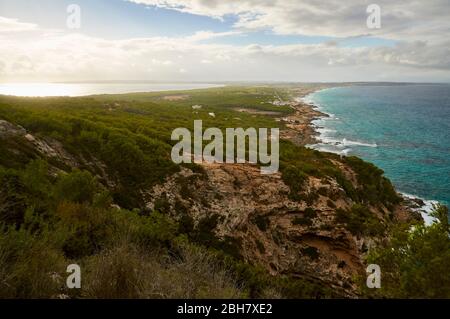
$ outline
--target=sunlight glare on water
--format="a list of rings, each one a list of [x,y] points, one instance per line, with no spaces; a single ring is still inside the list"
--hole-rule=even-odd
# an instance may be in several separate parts
[[[100,94],[118,94],[142,92],[171,91],[172,90],[184,90],[201,89],[219,87],[224,86],[220,84],[196,83],[150,83],[116,82],[114,83],[0,83],[0,94],[6,95],[23,96],[35,97],[56,96],[82,96]]]

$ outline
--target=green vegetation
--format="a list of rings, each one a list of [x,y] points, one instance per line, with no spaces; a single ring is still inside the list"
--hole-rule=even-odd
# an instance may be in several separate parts
[[[313,224],[312,218],[313,219],[317,217],[317,214],[315,210],[309,207],[302,212],[302,216],[296,216],[292,221],[292,223],[293,225],[312,226]]]
[[[336,220],[338,223],[345,224],[346,228],[354,235],[377,236],[381,235],[385,232],[386,228],[377,217],[375,217],[373,213],[371,213],[367,207],[358,204],[354,204],[349,210],[336,209]]]
[[[305,248],[304,248],[301,250],[302,254],[303,254],[310,257],[310,258],[314,260],[318,259],[320,255],[318,249],[314,247],[309,246]]]
[[[391,208],[394,204],[398,204],[401,200],[389,180],[383,176],[384,172],[373,164],[365,162],[357,157],[346,157],[345,161],[357,175],[358,183],[363,186],[358,195],[359,201],[366,204],[377,205],[382,202],[386,207]]]
[[[228,248],[232,243],[217,240],[212,231],[217,222],[217,215],[202,220],[197,227],[188,234],[182,231],[181,225],[163,214],[156,211],[149,214],[139,210],[131,211],[111,207],[111,197],[89,172],[76,170],[54,178],[42,171],[47,167],[43,161],[31,161],[23,173],[11,169],[2,171],[0,183],[13,177],[23,187],[21,195],[28,199],[26,210],[14,219],[3,219],[0,231],[0,298],[56,298],[62,295],[74,298],[234,298],[283,296],[283,290],[291,297],[309,297],[302,291],[292,291],[291,284],[302,281],[300,285],[321,296],[334,296],[321,286],[300,280],[286,281],[283,277],[275,278],[259,268],[244,263],[234,253],[238,251]],[[80,290],[65,289],[66,267],[72,263],[78,263],[83,269],[85,286]],[[35,182],[32,172],[42,172],[39,188]],[[44,189],[48,194],[47,198],[32,197],[32,193],[41,193]],[[258,247],[263,252],[264,246],[259,242]]]
[[[272,127],[280,125],[272,117],[238,112],[236,108],[246,107],[262,111],[291,112],[288,107],[276,107],[267,102],[274,100],[274,88],[226,88],[215,90],[74,98],[34,98],[0,97],[0,118],[24,127],[37,138],[43,140],[59,152],[56,156],[45,156],[22,137],[0,137],[0,298],[57,298],[62,295],[73,298],[194,298],[296,297],[336,296],[320,285],[306,280],[271,276],[266,271],[243,262],[240,252],[241,242],[232,238],[217,238],[214,230],[218,222],[218,216],[209,216],[195,224],[181,202],[176,206],[182,216],[177,222],[168,216],[167,200],[164,195],[156,201],[155,212],[145,208],[142,192],[180,169],[170,161],[171,131],[177,127],[191,127],[194,119],[203,118],[205,125],[220,127]],[[81,290],[65,289],[66,266],[73,263],[79,264],[83,270],[83,286]],[[164,100],[164,95],[189,94],[188,100]],[[262,231],[269,227],[268,218],[262,217],[254,221]],[[203,170],[195,165],[185,165],[199,174]],[[202,108],[194,112],[191,107],[195,104],[202,104]],[[191,184],[192,180],[179,180],[182,185]],[[285,97],[286,92],[277,88],[278,95]],[[264,246],[259,241],[258,248],[263,254]],[[216,118],[209,117],[208,112],[216,112]]]
[[[313,224],[312,220],[304,217],[295,217],[292,222],[293,225],[311,226],[313,225]]]
[[[266,232],[270,225],[270,221],[268,217],[267,216],[257,215],[253,218],[254,225],[255,224],[261,231]]]
[[[237,87],[179,92],[146,93],[75,98],[24,98],[0,96],[0,118],[22,126],[36,138],[50,145],[58,153],[43,155],[31,141],[19,136],[0,136],[0,298],[57,298],[62,295],[74,298],[234,298],[258,297],[313,298],[340,297],[339,293],[309,279],[286,276],[273,276],[259,266],[245,263],[241,255],[242,242],[234,238],[218,238],[215,231],[221,215],[208,216],[195,222],[182,202],[175,204],[179,216],[176,220],[170,217],[167,194],[161,194],[152,212],[145,206],[145,191],[181,169],[170,160],[172,129],[179,127],[192,128],[194,119],[202,119],[205,127],[283,127],[282,122],[276,122],[273,115],[238,112],[241,108],[275,113],[280,117],[293,111],[288,107],[272,105],[275,95],[288,100],[290,93],[286,88],[261,87]],[[337,222],[346,227],[354,234],[372,236],[385,233],[385,227],[366,207],[393,207],[399,200],[392,186],[379,169],[356,158],[341,159],[337,156],[308,149],[283,140],[280,144],[280,168],[284,182],[290,187],[290,199],[304,202],[310,207],[321,195],[334,196],[324,188],[306,189],[307,177],[314,176],[325,181],[335,180],[356,205],[348,211],[338,211]],[[407,272],[407,278],[417,278],[430,268],[435,275],[439,265],[434,263],[436,251],[449,249],[438,226],[427,228],[418,225],[414,232],[424,231],[414,237],[428,242],[426,259],[413,259],[419,266]],[[79,264],[83,270],[83,285],[81,290],[65,289],[66,266],[73,263]],[[395,270],[406,268],[406,259],[399,253],[392,269],[392,283],[402,283],[403,296],[417,296],[412,292],[418,285],[409,287]],[[178,181],[186,200],[203,200],[202,196],[194,193],[191,186],[196,180],[181,177]],[[318,214],[308,207],[293,223],[308,226]],[[269,217],[256,214],[252,221],[262,233],[271,229]],[[352,168],[361,187],[357,188],[336,163],[340,161]],[[419,247],[419,240],[397,242],[394,236],[392,243],[398,245],[398,253],[409,247]],[[307,247],[300,252],[314,260],[321,257],[315,247]],[[190,164],[185,166],[199,174],[198,178],[206,178],[201,166]],[[390,259],[381,251],[374,255],[381,264]],[[264,243],[256,241],[255,245],[261,254],[265,253]],[[448,268],[448,256],[437,261]],[[436,289],[430,296],[448,293]],[[328,206],[334,209],[334,202],[327,201]],[[389,291],[385,295],[402,295]],[[192,104],[203,108],[192,110]]]
[[[363,161],[355,157],[347,157],[343,160],[356,174],[361,188],[355,189],[351,181],[345,177],[341,169],[334,164],[332,160],[341,161],[340,156],[333,154],[320,152],[305,148],[300,148],[287,141],[280,142],[280,169],[283,175],[283,180],[291,188],[290,198],[298,201],[305,200],[309,206],[320,196],[324,194],[324,190],[318,190],[312,193],[305,193],[305,183],[308,176],[313,176],[319,178],[334,178],[343,189],[348,197],[358,204],[378,206],[383,205],[390,208],[401,201],[389,180],[384,177],[382,171],[372,164]]]
[[[368,263],[379,264],[382,274],[382,283],[381,288],[366,293],[374,294],[375,297],[406,298],[450,298],[450,276],[448,272],[450,268],[450,229],[448,217],[448,209],[442,205],[435,209],[433,214],[438,221],[428,227],[422,223],[414,225],[404,225],[395,230],[392,237],[386,246],[373,250],[368,257]]]

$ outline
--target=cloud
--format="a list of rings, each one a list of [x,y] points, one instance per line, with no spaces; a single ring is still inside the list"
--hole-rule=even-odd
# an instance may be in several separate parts
[[[4,81],[26,80],[30,81],[63,80],[150,80],[171,81],[182,80],[205,81],[256,81],[260,80],[299,81],[375,81],[380,80],[413,81],[450,81],[450,39],[439,42],[415,41],[403,41],[394,46],[364,47],[342,47],[335,40],[317,44],[267,45],[256,44],[244,45],[220,44],[204,40],[230,35],[229,32],[216,33],[209,31],[201,31],[187,37],[156,37],[115,40],[89,36],[77,33],[55,32],[33,26],[32,33],[23,32],[18,36],[15,30],[0,33],[0,41],[2,45],[0,52],[0,79]]]
[[[37,30],[37,25],[32,23],[26,23],[20,22],[16,19],[12,19],[3,17],[0,17],[0,33],[5,32],[15,32],[30,31]]]
[[[200,41],[213,39],[223,37],[232,36],[242,34],[242,32],[238,31],[217,32],[207,31],[198,31],[193,35],[186,38],[186,40],[191,41]]]
[[[137,3],[220,19],[224,19],[229,15],[233,15],[237,18],[234,27],[250,30],[259,29],[269,29],[279,34],[296,34],[316,36],[346,37],[364,35],[373,35],[400,40],[407,38],[417,40],[440,38],[449,34],[450,13],[448,0],[435,0],[427,1],[419,0],[403,1],[381,0],[374,1],[381,7],[382,19],[382,29],[368,29],[366,23],[368,14],[366,12],[367,6],[374,2],[365,0],[229,0],[225,1],[220,0],[125,0]]]

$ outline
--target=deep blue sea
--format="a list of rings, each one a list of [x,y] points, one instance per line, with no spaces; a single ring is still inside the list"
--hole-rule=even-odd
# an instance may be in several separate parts
[[[426,200],[436,200],[448,205],[450,201],[450,84],[434,85],[376,86],[355,86],[329,89],[320,91],[307,96],[305,100],[314,104],[323,112],[327,113],[331,116],[313,122],[321,134],[322,143],[312,146],[314,148],[343,154],[356,155],[382,168],[400,192],[417,196]]]

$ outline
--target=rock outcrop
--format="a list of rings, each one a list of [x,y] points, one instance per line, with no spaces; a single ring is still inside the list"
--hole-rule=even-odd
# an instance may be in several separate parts
[[[155,186],[147,195],[149,210],[163,202],[173,217],[180,219],[186,213],[197,224],[209,217],[216,216],[217,222],[214,232],[218,238],[231,238],[237,243],[240,255],[249,263],[262,266],[274,275],[287,275],[322,283],[333,289],[343,296],[357,296],[357,290],[353,280],[355,276],[365,274],[364,256],[369,247],[384,239],[381,237],[355,236],[341,224],[336,223],[336,209],[349,209],[353,204],[337,182],[331,179],[326,181],[310,176],[305,186],[309,190],[326,190],[314,200],[314,204],[308,204],[304,201],[294,201],[289,198],[290,188],[282,181],[281,174],[261,175],[258,167],[246,164],[204,164],[204,173],[195,173],[187,168],[167,179],[164,184]],[[389,223],[387,208],[373,208],[372,213],[383,223]],[[401,207],[397,207],[393,213],[399,218],[407,218],[408,214]],[[331,205],[329,194],[334,194]],[[346,168],[347,174],[353,173]]]
[[[354,277],[365,273],[364,257],[369,248],[384,240],[384,236],[356,235],[336,220],[337,210],[348,211],[355,204],[335,179],[308,176],[302,187],[306,193],[316,195],[310,198],[294,199],[290,196],[291,189],[284,183],[281,173],[262,176],[259,167],[249,164],[204,164],[194,170],[184,167],[177,173],[167,178],[165,182],[143,192],[149,210],[157,209],[162,204],[167,212],[177,219],[189,218],[195,226],[209,219],[213,222],[212,232],[218,240],[228,240],[242,259],[253,265],[260,265],[273,275],[284,275],[322,284],[335,290],[340,296],[357,297],[358,293]],[[56,139],[37,137],[19,126],[0,119],[0,137],[2,150],[14,156],[13,161],[20,161],[21,154],[27,158],[46,158],[50,162],[52,174],[78,167],[96,172],[99,180],[109,187],[114,187],[114,183],[105,172],[105,165],[93,157],[86,160],[82,154],[70,154]],[[384,225],[412,218],[411,211],[402,205],[389,209],[381,205],[369,208],[371,215]],[[357,189],[358,180],[352,169],[337,159],[330,160]]]

